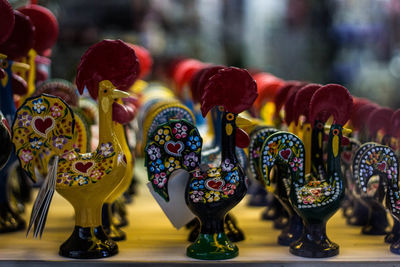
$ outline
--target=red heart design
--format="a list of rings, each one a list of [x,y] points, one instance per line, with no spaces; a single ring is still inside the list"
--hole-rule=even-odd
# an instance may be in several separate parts
[[[181,152],[183,151],[184,147],[183,143],[179,141],[178,142],[168,141],[165,145],[166,150],[169,154],[177,156],[181,156]]]
[[[207,187],[216,191],[219,191],[220,189],[224,184],[225,183],[221,180],[215,180],[214,179],[206,181],[206,187]]]
[[[288,148],[284,150],[281,150],[279,153],[279,154],[284,160],[288,160],[288,158],[289,158],[291,154],[291,150]]]
[[[41,135],[45,137],[46,137],[48,132],[53,128],[54,124],[54,119],[50,117],[47,117],[44,119],[40,117],[36,117],[35,119],[34,117],[34,130],[35,130]]]
[[[88,170],[89,169],[95,164],[92,162],[87,162],[85,163],[81,162],[77,162],[74,164],[74,168],[80,172],[86,174]]]
[[[386,162],[380,162],[382,163],[378,163],[377,167],[379,171],[384,172],[386,169]]]

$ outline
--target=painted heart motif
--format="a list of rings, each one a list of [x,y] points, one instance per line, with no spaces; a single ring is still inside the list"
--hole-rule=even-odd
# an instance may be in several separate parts
[[[180,141],[177,142],[169,141],[165,143],[165,149],[168,154],[176,156],[181,156],[181,153],[184,149],[184,144]]]
[[[384,172],[386,169],[386,162],[381,162],[377,164],[377,167],[379,171]]]
[[[34,130],[40,135],[44,137],[47,137],[48,132],[49,132],[53,129],[55,125],[54,121],[55,120],[51,117],[48,116],[44,118],[40,117],[37,117],[33,118],[33,123],[32,125]]]
[[[220,191],[225,184],[225,182],[224,180],[216,179],[208,179],[210,180],[206,180],[205,185],[207,189],[216,191]]]
[[[84,174],[88,173],[91,168],[94,167],[94,163],[90,161],[88,162],[77,162],[73,165],[75,170]]]
[[[279,154],[284,160],[288,160],[288,158],[289,158],[291,154],[291,150],[288,148],[284,150],[281,150],[279,153]]]

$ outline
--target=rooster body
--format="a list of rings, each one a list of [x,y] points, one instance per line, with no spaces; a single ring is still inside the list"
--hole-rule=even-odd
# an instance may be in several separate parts
[[[210,167],[203,164],[201,159],[202,139],[196,127],[184,120],[172,120],[159,126],[150,134],[146,149],[146,163],[149,179],[155,191],[169,202],[168,189],[168,180],[173,171],[185,169],[189,174],[185,195],[186,203],[190,209],[201,221],[201,228],[199,236],[194,243],[187,248],[187,256],[202,259],[226,259],[236,257],[238,253],[238,248],[227,237],[224,231],[224,215],[243,198],[247,190],[246,177],[243,170],[238,161],[235,150],[236,138],[236,118],[238,113],[250,107],[257,95],[254,81],[246,71],[235,68],[224,68],[210,78],[202,93],[202,111],[204,117],[212,107],[223,105],[225,110],[222,116],[221,125],[222,138],[221,143],[221,162],[219,166]],[[230,96],[224,94],[225,90],[232,90]]]

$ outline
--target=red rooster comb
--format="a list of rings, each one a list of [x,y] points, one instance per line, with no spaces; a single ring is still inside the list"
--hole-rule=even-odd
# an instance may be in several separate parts
[[[271,74],[263,72],[262,72],[252,75],[255,80],[257,84],[258,92],[259,95],[256,100],[254,104],[257,109],[260,109],[265,102],[269,100],[273,100],[278,91],[285,83],[284,81]]]
[[[35,27],[35,32],[34,36],[35,42],[33,47],[37,52],[38,54],[43,55],[45,51],[53,46],[57,39],[59,30],[58,23],[56,18],[50,10],[42,6],[38,5],[29,5],[18,8],[18,12],[19,11],[30,18],[32,22]]]
[[[204,88],[208,81],[213,75],[217,74],[218,71],[226,67],[222,66],[209,66],[211,67],[206,67],[196,72],[194,76],[191,81],[190,88],[191,88],[192,96],[194,102],[199,103],[201,100]]]
[[[149,51],[145,48],[141,46],[128,43],[127,44],[127,45],[134,49],[140,65],[140,70],[139,77],[137,78],[141,79],[147,75],[151,70],[153,64],[153,60],[151,55]]]
[[[9,37],[12,32],[14,27],[15,19],[12,7],[7,0],[0,0],[0,26],[1,24],[0,31],[0,44],[6,41]]]
[[[76,82],[79,92],[82,94],[85,87],[86,86],[92,98],[97,100],[98,92],[98,86],[101,81],[105,80],[109,80],[120,90],[127,91],[137,78],[139,74],[140,68],[139,63],[134,50],[120,40],[103,40],[89,48],[82,57],[78,69]]]
[[[295,119],[296,113],[295,109],[294,108],[294,103],[296,96],[298,92],[304,85],[302,84],[297,84],[299,85],[292,86],[287,95],[284,107],[285,113],[285,118],[284,118],[287,125],[288,125]]]
[[[392,109],[388,108],[380,107],[382,108],[377,108],[373,111],[370,114],[368,118],[367,125],[369,132],[371,136],[375,136],[377,132],[381,129],[383,129],[387,135],[391,132],[391,118],[394,112]]]
[[[377,104],[373,103],[370,102],[365,104],[360,107],[353,113],[351,118],[354,129],[359,130],[363,128],[367,123],[369,115],[376,109],[380,107]]]
[[[294,102],[293,107],[295,112],[294,119],[297,125],[299,119],[301,115],[305,116],[305,122],[309,124],[309,107],[311,99],[313,95],[322,85],[318,84],[308,84],[300,89],[297,93]]]
[[[323,121],[325,121],[332,115],[334,119],[334,124],[344,125],[350,117],[353,105],[353,100],[351,95],[348,90],[344,87],[340,85],[336,84],[328,84],[318,89],[313,95],[310,102],[310,107],[309,114],[310,122],[314,122],[316,119],[320,119]]]
[[[6,41],[0,45],[0,53],[7,55],[9,59],[15,60],[22,57],[26,56],[31,48],[33,47],[34,43],[34,33],[35,29],[30,19],[26,16],[19,12],[14,10],[15,24],[12,33]]]
[[[223,106],[226,111],[238,114],[239,113],[251,107],[258,95],[256,83],[247,70],[234,67],[228,67],[217,71],[219,72],[210,78],[204,88],[202,96],[202,103],[201,110],[204,118],[210,109],[216,106]]]
[[[192,79],[193,75],[201,69],[205,67],[206,64],[194,59],[185,59],[187,60],[182,60],[176,67],[174,73],[173,78],[175,82],[178,93],[179,94],[181,94],[181,92],[185,84],[187,84]]]
[[[285,83],[285,85],[280,88],[275,96],[274,100],[275,106],[275,116],[278,117],[281,109],[286,101],[287,96],[291,88],[299,83],[298,81],[289,81]]]
[[[400,109],[397,109],[393,114],[391,118],[391,135],[399,138],[400,136]]]

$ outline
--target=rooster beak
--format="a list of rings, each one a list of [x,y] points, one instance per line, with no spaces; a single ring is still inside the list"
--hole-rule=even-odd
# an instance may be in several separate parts
[[[250,134],[254,129],[256,126],[263,125],[263,122],[257,119],[252,118],[248,118],[244,117],[240,114],[239,114],[236,119],[236,125],[250,135]]]
[[[117,89],[113,89],[112,96],[114,98],[125,98],[130,97],[130,94],[124,91],[119,90]]]
[[[12,68],[12,72],[23,73],[29,70],[30,68],[31,67],[27,64],[19,62],[14,62],[12,65],[11,70]]]

